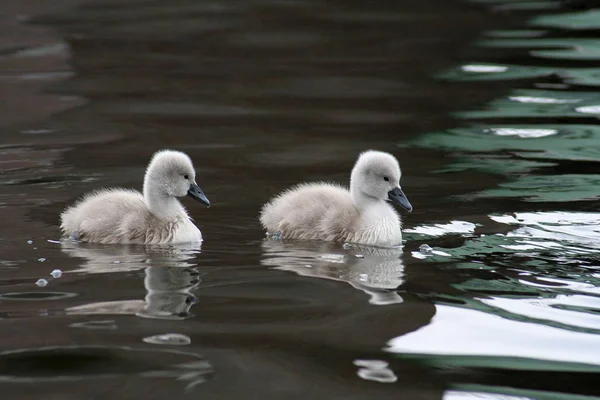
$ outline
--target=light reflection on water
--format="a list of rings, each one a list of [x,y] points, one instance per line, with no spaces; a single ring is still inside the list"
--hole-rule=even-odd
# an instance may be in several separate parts
[[[500,364],[504,358],[512,368],[519,369],[578,370],[592,372],[600,372],[600,362],[596,353],[589,350],[600,347],[600,336],[593,333],[584,333],[546,326],[530,322],[524,322],[507,319],[492,313],[472,309],[460,308],[437,304],[435,316],[430,324],[415,332],[390,340],[386,351],[407,355],[425,355],[439,357],[439,362],[453,364],[453,357],[460,356],[466,359],[454,362],[460,365],[475,366]]]
[[[529,51],[522,65],[495,63],[469,63],[439,75],[443,79],[464,82],[513,82],[512,87],[523,86],[474,110],[465,110],[456,114],[463,126],[420,136],[412,142],[415,146],[454,152],[450,167],[437,172],[451,179],[459,179],[454,174],[474,174],[484,179],[491,174],[502,177],[503,181],[491,188],[454,197],[477,209],[451,221],[422,224],[407,230],[411,238],[448,253],[446,258],[436,254],[421,258],[440,272],[453,270],[463,277],[452,285],[459,293],[446,289],[437,293],[422,291],[436,301],[436,311],[431,323],[413,332],[391,339],[385,351],[442,368],[453,366],[538,371],[599,372],[600,364],[593,349],[600,348],[600,215],[593,205],[598,198],[598,124],[580,119],[598,113],[598,91],[600,70],[582,63],[598,57],[597,39],[567,38],[569,29],[583,32],[596,14],[584,12],[541,16],[533,20],[533,25],[540,22],[549,27],[556,25],[568,30],[539,32],[532,36],[507,31],[478,42],[476,46]],[[537,393],[490,386],[445,392],[444,399],[509,399],[572,398],[567,395]],[[552,67],[540,63],[540,59],[570,59],[570,66]],[[533,91],[521,79],[536,79]],[[541,89],[551,75],[556,85]],[[551,121],[561,116],[560,125]]]
[[[404,265],[402,259],[403,249],[389,249],[347,244],[343,246],[325,243],[300,243],[292,241],[287,242],[279,240],[267,239],[262,244],[264,252],[260,264],[282,270],[294,272],[302,276],[306,276],[329,279],[346,282],[355,288],[364,292],[370,296],[369,303],[376,305],[398,304],[403,302],[402,298],[395,290],[404,283]]]
[[[119,273],[144,270],[144,286],[147,292],[144,300],[138,299],[91,303],[68,308],[64,311],[70,314],[86,315],[97,314],[133,314],[141,317],[163,319],[183,319],[192,317],[190,310],[197,300],[192,292],[201,282],[200,273],[196,267],[195,259],[201,248],[200,244],[188,245],[153,246],[109,246],[82,244],[77,244],[67,240],[63,243],[62,251],[74,257],[82,258],[86,261],[70,273],[98,274],[103,273]]]

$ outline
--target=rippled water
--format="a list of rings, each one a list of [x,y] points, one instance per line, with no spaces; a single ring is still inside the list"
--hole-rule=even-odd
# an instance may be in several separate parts
[[[10,2],[0,17],[0,89],[5,101],[0,104],[0,335],[0,385],[3,398],[85,399],[117,397],[147,399],[229,398],[290,399],[591,399],[600,397],[600,218],[595,205],[600,177],[598,32],[600,13],[582,1],[479,0],[471,3],[437,0],[368,3],[348,1],[256,1],[236,2],[64,0],[57,2]],[[259,208],[274,193],[301,180],[346,180],[358,151],[373,147],[397,154],[403,169],[403,186],[416,211],[404,215],[405,249],[383,249],[322,243],[266,240],[257,220]],[[148,156],[163,146],[188,151],[198,169],[198,180],[213,204],[208,210],[185,202],[207,239],[201,246],[105,246],[60,241],[57,215],[83,192],[106,186],[140,187]]]

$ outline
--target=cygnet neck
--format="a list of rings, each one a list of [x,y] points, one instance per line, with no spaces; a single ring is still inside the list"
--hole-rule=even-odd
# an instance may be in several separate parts
[[[382,200],[375,197],[369,195],[360,190],[359,186],[354,179],[351,179],[350,186],[350,193],[353,201],[355,205],[359,211],[363,211],[368,208],[374,206],[383,202]]]
[[[146,177],[144,183],[143,196],[150,212],[160,219],[170,220],[175,218],[182,213],[182,207],[179,201],[175,197],[171,196],[164,192],[155,181],[148,177]]]

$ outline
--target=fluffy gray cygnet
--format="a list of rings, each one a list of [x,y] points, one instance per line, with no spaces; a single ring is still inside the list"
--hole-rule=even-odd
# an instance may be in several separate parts
[[[312,239],[337,242],[346,242],[383,247],[394,247],[402,244],[401,218],[389,202],[397,203],[410,212],[413,208],[400,187],[401,170],[395,156],[384,152],[370,150],[360,154],[351,174],[350,190],[334,184],[324,183],[304,183],[285,191],[263,206],[259,219],[269,235],[274,235],[282,239]]]
[[[197,184],[195,178],[195,171],[191,160],[185,153],[171,150],[162,150],[154,154],[147,168],[144,179],[143,194],[134,190],[116,188],[99,190],[86,195],[80,200],[61,214],[61,229],[65,235],[86,242],[121,244],[170,244],[202,241],[202,234],[192,221],[184,207],[179,202],[178,197],[189,196],[209,207],[210,202]]]

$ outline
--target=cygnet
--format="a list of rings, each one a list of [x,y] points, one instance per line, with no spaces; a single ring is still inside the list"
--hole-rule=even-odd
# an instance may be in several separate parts
[[[394,247],[402,244],[401,220],[399,215],[388,202],[392,202],[400,205],[410,212],[412,206],[400,186],[401,171],[398,162],[394,156],[384,152],[369,150],[360,154],[351,173],[350,190],[338,185],[326,183],[303,183],[285,191],[263,206],[260,216],[260,220],[268,235],[283,239],[310,239],[327,241],[357,243],[371,246]]]
[[[195,178],[195,171],[191,160],[185,153],[171,150],[161,150],[153,155],[145,174],[143,188],[143,194],[138,191],[118,188],[101,190],[88,194],[61,214],[61,229],[65,235],[81,241],[112,244],[172,244],[202,241],[202,234],[192,221],[184,207],[179,202],[178,197],[189,196],[209,207],[210,202],[197,184]]]

